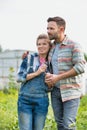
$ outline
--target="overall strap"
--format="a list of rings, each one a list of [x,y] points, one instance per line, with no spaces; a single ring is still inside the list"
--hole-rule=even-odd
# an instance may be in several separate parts
[[[31,55],[30,62],[30,67],[33,67],[34,57],[35,56]]]
[[[28,62],[28,71],[27,69],[28,73],[34,72],[33,71],[33,69],[34,57],[33,55],[30,55]]]

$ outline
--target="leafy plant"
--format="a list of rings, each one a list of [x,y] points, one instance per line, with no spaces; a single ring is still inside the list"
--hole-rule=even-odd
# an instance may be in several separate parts
[[[6,94],[1,91],[0,92],[0,130],[20,130],[18,128],[18,124],[17,109],[17,103],[16,105],[17,99],[17,91],[15,91],[15,94]]]
[[[87,100],[87,95],[85,95],[85,96],[81,98],[81,101],[78,113],[77,118],[77,126],[78,130],[86,130],[87,128],[87,102],[86,104]]]
[[[5,85],[3,91],[5,94],[9,93],[7,94],[13,93],[14,95],[15,91],[13,90],[18,90],[19,89],[19,85],[16,81],[14,75],[14,69],[15,68],[11,67],[9,69],[8,82],[6,87]]]
[[[84,52],[84,57],[87,62],[87,54],[85,53]]]
[[[6,94],[2,92],[4,91],[0,91],[0,130],[19,130],[18,125],[17,109],[17,102],[18,94],[18,90],[14,90],[13,88],[14,94],[12,93],[8,94],[10,93]],[[77,120],[77,130],[87,130],[87,102],[86,104],[87,100],[87,95],[85,95],[85,96],[81,98],[81,101],[80,106],[78,111]],[[53,112],[52,109],[51,104],[50,102],[48,113],[45,124],[44,130],[57,130],[56,125],[54,118]]]

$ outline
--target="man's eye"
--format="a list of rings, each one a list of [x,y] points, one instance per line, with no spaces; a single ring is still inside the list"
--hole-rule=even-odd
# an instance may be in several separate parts
[[[37,44],[37,46],[46,45],[46,43],[41,43],[43,44]]]
[[[40,46],[40,44],[37,44],[37,46]]]

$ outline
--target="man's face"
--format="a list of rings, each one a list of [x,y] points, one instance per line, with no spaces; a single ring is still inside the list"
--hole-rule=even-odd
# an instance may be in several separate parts
[[[51,40],[55,40],[59,38],[60,36],[60,27],[55,23],[57,22],[51,21],[49,22],[48,23],[47,28],[47,32],[50,39]]]

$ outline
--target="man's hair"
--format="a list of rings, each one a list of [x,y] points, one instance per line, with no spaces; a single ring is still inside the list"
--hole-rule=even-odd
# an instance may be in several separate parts
[[[48,36],[49,35],[44,34],[40,34],[37,38],[36,42],[36,46],[38,44],[38,40],[41,39],[46,39],[50,45],[50,40]]]
[[[53,21],[57,23],[57,25],[62,26],[63,26],[65,30],[66,24],[66,23],[64,19],[60,17],[56,16],[58,17],[49,17],[47,20],[47,22]]]

